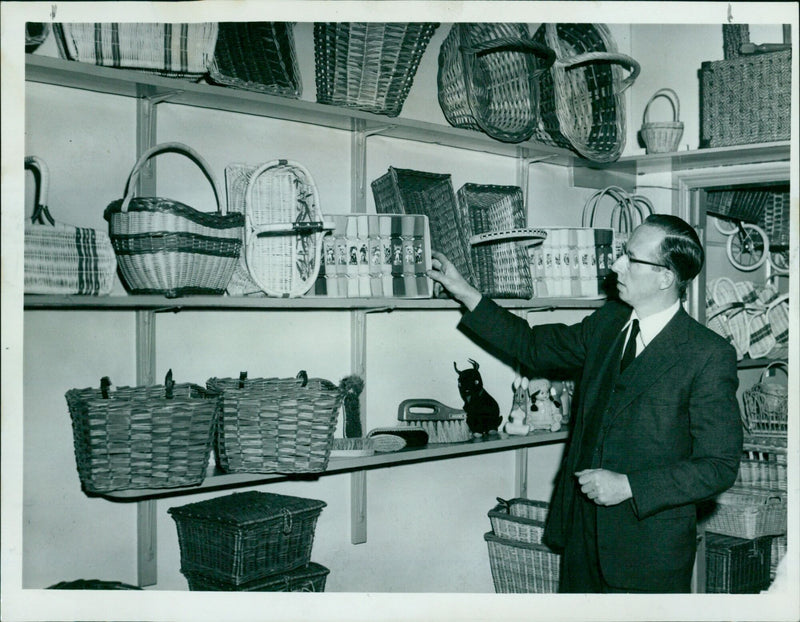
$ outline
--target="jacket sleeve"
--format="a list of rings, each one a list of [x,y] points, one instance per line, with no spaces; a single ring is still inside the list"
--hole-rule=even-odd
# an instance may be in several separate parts
[[[518,363],[543,374],[555,372],[572,373],[579,371],[585,363],[588,338],[592,333],[594,325],[597,321],[596,317],[602,309],[585,318],[582,322],[570,326],[563,324],[544,324],[531,327],[526,320],[500,307],[489,298],[483,297],[477,307],[463,316],[459,326],[484,342],[484,346],[491,350],[496,350]]]
[[[741,456],[743,436],[739,407],[736,397],[738,379],[735,353],[729,345],[711,348],[693,379],[688,403],[691,441],[691,453],[688,458],[660,467],[628,473],[635,511],[640,519],[669,508],[710,498],[729,488],[735,481]]]

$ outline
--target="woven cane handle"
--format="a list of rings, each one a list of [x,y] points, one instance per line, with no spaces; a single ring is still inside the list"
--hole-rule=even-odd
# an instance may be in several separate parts
[[[774,367],[779,367],[783,369],[784,373],[788,374],[788,367],[786,363],[782,361],[772,361],[766,366],[762,372],[760,379],[760,383],[764,383],[765,380],[770,369]]]
[[[581,65],[597,61],[608,62],[621,65],[624,68],[630,71],[629,75],[622,80],[618,95],[633,85],[641,70],[640,64],[636,60],[629,56],[623,54],[603,52],[591,52],[560,60],[556,60],[555,65],[562,67],[567,70],[575,68]]]
[[[31,218],[31,222],[44,224],[46,219],[53,227],[56,223],[50,214],[47,206],[49,187],[49,170],[45,162],[37,156],[27,156],[24,160],[25,168],[38,172],[39,178],[37,187],[37,191],[34,198],[34,207]]]
[[[462,54],[478,57],[497,52],[510,52],[531,53],[543,59],[544,64],[532,72],[532,76],[536,77],[548,70],[554,63],[556,59],[555,53],[551,48],[528,39],[513,37],[503,37],[487,41],[481,42],[481,46],[477,48],[471,46],[461,45],[460,48]]]
[[[673,122],[677,123],[680,119],[680,107],[678,95],[675,91],[669,88],[662,88],[655,92],[646,105],[643,117],[643,124],[649,123],[649,108],[652,102],[658,97],[664,97],[669,100],[673,110]]]
[[[140,157],[133,168],[126,183],[123,202],[120,209],[124,213],[128,211],[128,206],[134,195],[142,168],[151,157],[169,151],[183,154],[195,161],[211,184],[214,192],[218,212],[225,215],[226,209],[220,200],[219,185],[207,162],[192,148],[180,142],[164,142],[156,145],[145,151]]]

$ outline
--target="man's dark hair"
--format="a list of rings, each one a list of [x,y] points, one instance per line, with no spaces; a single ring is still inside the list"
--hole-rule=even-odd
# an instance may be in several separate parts
[[[662,262],[676,275],[679,296],[681,300],[685,299],[687,286],[692,279],[698,275],[704,265],[704,251],[695,229],[682,219],[676,216],[665,214],[654,214],[647,217],[643,224],[659,228],[665,233],[659,250]]]

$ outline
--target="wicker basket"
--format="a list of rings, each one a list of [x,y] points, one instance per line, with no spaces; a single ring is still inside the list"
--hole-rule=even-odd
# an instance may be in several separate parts
[[[274,95],[297,98],[302,94],[302,83],[296,57],[292,22],[220,22],[213,60],[209,68],[209,79],[216,84]]]
[[[206,74],[213,57],[218,33],[218,24],[213,23],[57,23],[53,25],[60,54],[64,59],[118,68],[143,70],[173,77],[196,78]]]
[[[716,498],[716,506],[704,522],[705,531],[742,538],[751,539],[768,535],[780,535],[787,532],[787,501],[785,492],[778,490],[766,490],[758,488],[737,488],[727,490]]]
[[[254,167],[244,164],[230,164],[225,168],[228,207],[231,212],[243,212],[245,216],[244,242],[245,248],[227,288],[229,295],[263,294],[279,297],[295,297],[303,295],[315,284],[322,262],[322,250],[324,234],[334,228],[333,222],[323,222],[317,187],[309,171],[299,163],[289,160],[274,160]]]
[[[439,52],[439,66],[437,78],[439,103],[447,121],[455,127],[479,130],[496,139],[507,142],[519,142],[529,139],[538,123],[539,90],[537,77],[550,68],[555,60],[555,54],[550,48],[531,41],[527,25],[506,23],[458,23],[453,25]]]
[[[706,195],[706,211],[711,214],[726,218],[744,221],[750,223],[757,223],[762,217],[765,205],[770,197],[769,191],[756,188],[748,189],[720,190],[709,190]]]
[[[757,593],[769,586],[770,577],[772,537],[762,537],[754,539],[745,539],[711,533],[706,533],[706,593]]]
[[[517,241],[505,241],[501,240],[471,245],[470,252],[471,265],[477,288],[485,295],[496,298],[514,298],[531,299],[533,292],[529,264],[526,251]],[[470,231],[475,235],[508,230],[519,230],[526,227],[527,216],[521,188],[514,186],[466,184],[458,190],[457,199],[462,214],[461,221],[470,223]]]
[[[791,124],[791,50],[759,54],[741,55],[731,59],[701,63],[700,98],[701,120],[700,147],[718,147],[789,140]]]
[[[326,503],[320,500],[252,491],[247,491],[167,509],[176,524],[180,549],[181,571],[184,575],[202,575],[206,581],[212,580],[238,586],[268,578],[281,580],[277,575],[308,566],[313,545],[316,523]]]
[[[483,535],[487,543],[491,570],[496,593],[558,593],[560,565],[560,556],[554,553],[545,545],[504,539],[490,532]]]
[[[775,250],[788,247],[790,243],[790,197],[788,190],[784,191],[774,191],[770,192],[764,206],[757,224],[767,233],[770,241],[770,249]]]
[[[745,427],[748,432],[764,436],[786,436],[788,432],[788,389],[785,385],[765,382],[766,374],[774,367],[781,367],[787,372],[787,365],[780,361],[774,361],[765,367],[761,375],[760,381],[743,392],[744,414]]]
[[[241,251],[244,216],[236,213],[226,214],[221,204],[217,183],[207,164],[195,151],[181,143],[169,142],[157,145],[144,152],[136,163],[127,181],[124,197],[109,204],[104,215],[109,224],[110,236],[126,287],[132,294],[161,294],[170,297],[192,294],[222,294],[231,278]],[[151,157],[167,151],[172,151],[185,155],[197,163],[212,185],[217,203],[218,213],[203,213],[174,200],[156,197],[133,198],[142,167]]]
[[[200,573],[185,572],[190,591],[237,591],[260,592],[324,592],[329,569],[315,562],[311,562],[305,567],[301,567],[286,573],[281,573],[239,585],[217,580]]]
[[[610,186],[601,189],[592,194],[584,204],[582,215],[582,227],[592,227],[605,226],[599,224],[599,207],[604,203],[611,206],[611,210],[609,223],[613,231],[613,259],[615,260],[622,255],[630,235],[637,226],[643,223],[646,218],[654,213],[654,206],[646,196],[635,194],[630,194],[618,186]]]
[[[786,448],[765,447],[745,448],[740,464],[735,486],[739,487],[775,489],[785,492],[787,488],[787,461]]]
[[[363,22],[319,23],[314,24],[316,96],[319,103],[351,108],[392,117],[399,114],[410,89],[421,58],[438,24],[434,23],[395,23]]]
[[[454,192],[450,175],[389,167],[388,172],[371,183],[377,212],[381,214],[420,214],[428,217],[430,229],[432,250],[444,253],[464,278],[474,284],[473,272],[470,259],[469,240],[472,234],[469,221],[463,218]]]
[[[239,378],[212,378],[207,381],[208,388],[222,392],[222,410],[219,420],[216,444],[217,459],[221,468],[230,473],[316,473],[326,470],[343,395],[336,385],[324,379],[306,379],[303,371],[295,378],[270,378],[248,379],[245,374]]]
[[[519,498],[507,500],[498,497],[498,504],[488,513],[494,534],[500,538],[528,543],[541,544],[548,512],[548,502]]]
[[[112,292],[117,266],[116,258],[108,235],[104,232],[90,228],[81,228],[56,222],[51,216],[47,205],[49,174],[47,166],[43,160],[35,156],[25,157],[25,167],[33,171],[34,177],[38,176],[37,191],[30,223],[26,222],[24,238],[24,290],[26,294],[106,295]]]
[[[624,149],[626,137],[626,117],[624,91],[634,83],[640,71],[640,65],[631,57],[616,53],[616,46],[607,27],[602,24],[562,23],[541,25],[532,40],[555,50],[557,59],[551,70],[540,77],[540,127],[533,136],[534,140],[555,146],[571,149],[586,159],[598,162],[609,162],[617,160]],[[626,78],[620,80],[620,67],[631,71]]]
[[[193,384],[173,384],[170,370],[164,385],[130,387],[122,386],[108,392],[108,383],[103,383],[101,388],[72,389],[65,393],[72,421],[74,446],[77,468],[84,491],[91,493],[103,493],[128,489],[155,489],[199,485],[205,478],[220,406],[219,394]]]
[[[647,154],[676,152],[684,130],[684,124],[680,120],[680,105],[678,96],[673,89],[663,88],[655,92],[646,105],[643,115],[643,124],[641,130],[641,135],[646,147]],[[654,100],[659,97],[666,98],[671,104],[673,111],[673,120],[665,122],[649,122],[649,109]]]

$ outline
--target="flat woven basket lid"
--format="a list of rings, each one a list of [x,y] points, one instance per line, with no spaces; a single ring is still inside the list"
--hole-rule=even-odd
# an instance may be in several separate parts
[[[207,520],[236,525],[244,525],[261,522],[274,518],[283,518],[287,510],[293,514],[312,511],[320,511],[327,505],[324,501],[298,497],[253,491],[242,492],[177,507],[169,508],[168,512],[177,518]]]

